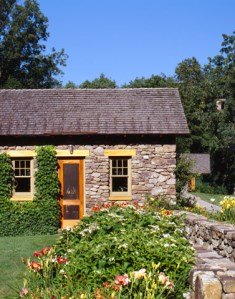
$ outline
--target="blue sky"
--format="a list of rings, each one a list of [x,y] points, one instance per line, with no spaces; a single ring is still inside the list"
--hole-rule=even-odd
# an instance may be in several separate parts
[[[184,59],[194,56],[203,64],[207,62],[207,57],[218,54],[222,38],[222,33],[231,34],[235,27],[235,0],[111,0],[38,0],[41,10],[49,19],[49,27],[50,37],[47,43],[48,50],[54,46],[57,50],[63,48],[69,56],[62,80],[65,84],[70,80],[79,84],[87,79],[91,80],[103,73],[115,80],[119,85],[141,76],[149,77],[153,74],[165,73],[167,75],[172,75],[178,63]]]

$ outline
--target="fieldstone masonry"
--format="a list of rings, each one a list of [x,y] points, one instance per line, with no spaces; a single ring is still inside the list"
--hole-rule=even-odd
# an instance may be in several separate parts
[[[104,149],[136,149],[136,156],[131,157],[132,194],[132,200],[142,201],[145,200],[146,194],[154,195],[165,195],[172,199],[175,199],[175,178],[174,171],[176,162],[175,157],[175,145],[132,145],[134,146],[126,145],[117,145],[113,146],[102,145],[98,146],[85,147],[90,150],[90,156],[86,158],[85,162],[86,174],[85,172],[86,180],[86,205],[88,210],[100,200],[107,201],[109,197],[109,157],[104,156]]]
[[[93,205],[98,203],[100,201],[109,201],[109,157],[104,155],[104,149],[136,149],[136,155],[131,158],[132,191],[132,200],[144,201],[147,193],[153,196],[164,195],[175,201],[175,177],[174,172],[176,164],[176,146],[173,144],[156,145],[150,144],[142,144],[122,145],[118,144],[116,145],[74,145],[74,149],[82,150],[87,149],[90,151],[90,155],[85,158],[85,189],[86,211],[88,213]],[[5,146],[0,148],[0,152],[6,150],[21,150],[25,149],[34,150],[36,146],[17,146],[9,147]],[[58,145],[56,149],[68,149],[68,145]]]
[[[235,226],[210,220],[203,216],[194,214],[186,211],[186,222],[185,231],[187,236],[195,248],[197,255],[197,262],[195,266],[191,271],[190,276],[190,283],[192,288],[192,292],[186,295],[185,298],[192,299],[235,299]],[[176,214],[183,214],[181,212]]]
[[[219,255],[223,257],[228,258],[235,263],[235,226],[231,224],[218,222],[216,221],[210,220],[205,217],[201,215],[197,215],[186,211],[186,226],[185,228],[186,234],[193,244],[194,244],[206,247],[208,249],[216,251]]]

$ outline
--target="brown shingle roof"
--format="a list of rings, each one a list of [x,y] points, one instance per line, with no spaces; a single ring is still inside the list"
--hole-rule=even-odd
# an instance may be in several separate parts
[[[139,89],[78,89],[12,90],[0,90],[0,135],[43,135],[111,134],[189,134],[188,127],[180,99],[179,94],[177,89],[169,88],[141,88]]]

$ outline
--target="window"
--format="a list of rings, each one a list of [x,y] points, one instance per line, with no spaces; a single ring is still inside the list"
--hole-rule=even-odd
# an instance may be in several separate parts
[[[119,158],[117,157],[110,159],[110,199],[112,199],[119,200],[117,199],[124,200],[131,199],[131,162],[130,158],[122,157]]]
[[[13,196],[13,200],[14,198],[25,199],[29,199],[29,197],[33,197],[33,159],[27,158],[18,158],[11,161],[13,162],[13,166],[15,178],[14,189]]]

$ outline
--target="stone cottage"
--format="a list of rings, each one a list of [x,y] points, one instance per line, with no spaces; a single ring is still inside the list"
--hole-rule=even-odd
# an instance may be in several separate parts
[[[61,188],[62,226],[73,225],[99,201],[144,201],[147,194],[155,195],[162,194],[175,199],[175,180],[174,171],[176,164],[176,137],[180,135],[187,135],[189,131],[177,88],[141,88],[139,89],[63,89],[31,90],[0,90],[0,152],[6,152],[11,156],[17,184],[12,199],[18,201],[32,200],[34,193],[35,147],[41,145],[53,144],[56,148],[58,161],[58,172]]]

